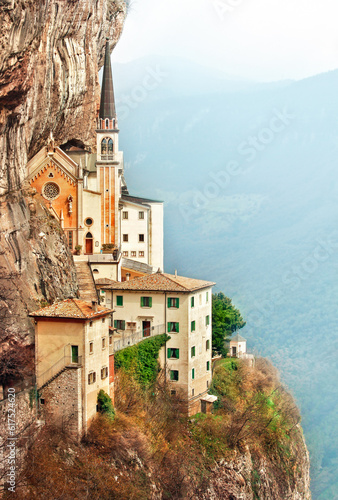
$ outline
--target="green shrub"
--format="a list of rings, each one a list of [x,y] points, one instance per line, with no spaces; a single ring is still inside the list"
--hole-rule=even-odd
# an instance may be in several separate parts
[[[133,375],[138,382],[144,387],[154,383],[158,374],[160,369],[158,361],[159,352],[160,350],[170,338],[168,335],[164,334],[143,341],[136,345],[123,349],[115,354],[115,369],[122,368]]]
[[[115,416],[115,412],[112,401],[108,394],[104,391],[101,389],[98,394],[97,398],[98,408],[100,413],[106,415],[113,420]]]

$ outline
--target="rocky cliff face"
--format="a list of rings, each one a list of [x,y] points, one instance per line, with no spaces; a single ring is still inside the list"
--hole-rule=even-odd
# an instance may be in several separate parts
[[[125,3],[119,0],[0,0],[0,202],[0,317],[2,321],[0,340],[23,340],[32,336],[33,328],[26,311],[36,308],[39,301],[51,301],[77,295],[76,275],[72,259],[61,231],[44,208],[43,204],[25,184],[26,168],[27,161],[44,145],[51,131],[58,145],[77,138],[90,147],[95,147],[95,121],[100,91],[98,79],[98,72],[103,60],[106,37],[110,38],[112,48],[120,36],[125,15]]]

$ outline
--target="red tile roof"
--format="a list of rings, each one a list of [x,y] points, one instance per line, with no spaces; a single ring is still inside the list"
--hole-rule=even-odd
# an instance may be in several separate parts
[[[111,284],[100,284],[96,283],[97,287],[100,288],[115,290],[153,291],[185,292],[191,292],[216,285],[215,283],[201,280],[172,275],[164,273],[158,273],[139,277],[137,277],[131,280],[123,282],[118,282],[116,281]]]
[[[86,319],[91,319],[100,316],[109,314],[114,311],[101,306],[97,306],[97,311],[95,311],[90,303],[85,302],[78,299],[68,299],[61,302],[58,302],[50,306],[45,307],[29,314],[34,317],[61,318]]]

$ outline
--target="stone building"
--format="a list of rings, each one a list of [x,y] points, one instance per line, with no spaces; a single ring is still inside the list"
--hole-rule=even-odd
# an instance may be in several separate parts
[[[119,133],[114,94],[109,44],[107,41],[106,48],[100,106],[97,120],[96,139],[96,148],[92,150],[79,140],[71,139],[66,144],[56,145],[51,137],[48,144],[37,153],[27,164],[27,180],[43,197],[52,214],[60,223],[66,234],[71,251],[91,256],[90,265],[96,269],[100,278],[109,277],[121,280],[121,252],[133,262],[140,262],[150,267],[151,271],[163,268],[163,203],[129,195],[124,176],[123,152],[119,148]],[[101,259],[97,256],[102,253],[109,253],[109,258]],[[137,222],[134,228],[134,214],[137,214]],[[115,266],[116,270],[107,268],[108,259],[110,268]],[[129,220],[124,217],[130,215]]]
[[[114,394],[114,357],[109,338],[109,332],[112,310],[104,307],[74,299],[68,299],[41,309],[30,314],[35,320],[35,338],[37,387],[40,397],[40,410],[45,417],[65,426],[77,435],[81,434],[86,431],[97,410],[97,393],[102,389],[113,398]]]
[[[173,391],[182,391],[188,400],[190,414],[196,413],[201,410],[201,401],[206,395],[212,379],[211,362],[212,354],[211,335],[212,287],[215,283],[157,272],[153,274],[122,282],[101,283],[96,285],[100,291],[101,301],[109,308],[114,308],[114,327],[116,331],[113,336],[114,348],[117,350],[155,335],[167,333],[171,338],[160,352],[160,363],[165,369]]]

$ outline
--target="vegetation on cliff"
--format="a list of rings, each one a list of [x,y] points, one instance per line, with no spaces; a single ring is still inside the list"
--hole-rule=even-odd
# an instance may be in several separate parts
[[[225,343],[235,331],[245,326],[245,322],[242,317],[240,312],[232,303],[231,299],[227,297],[221,292],[212,295],[212,344],[213,352],[226,356],[227,351]]]
[[[119,370],[115,403],[116,415],[114,421],[99,413],[86,438],[80,443],[73,443],[61,432],[46,426],[30,447],[17,498],[53,498],[74,499],[88,497],[104,499],[183,499],[238,498],[240,494],[245,498],[296,498],[293,494],[298,492],[304,499],[308,498],[306,480],[307,454],[298,425],[299,415],[292,399],[280,385],[276,372],[267,361],[260,359],[254,368],[242,361],[221,362],[215,369],[213,392],[219,394],[219,404],[213,415],[198,415],[189,419],[185,413],[185,401],[179,394],[172,395],[163,377],[159,376],[151,389],[147,389],[123,369]]]

